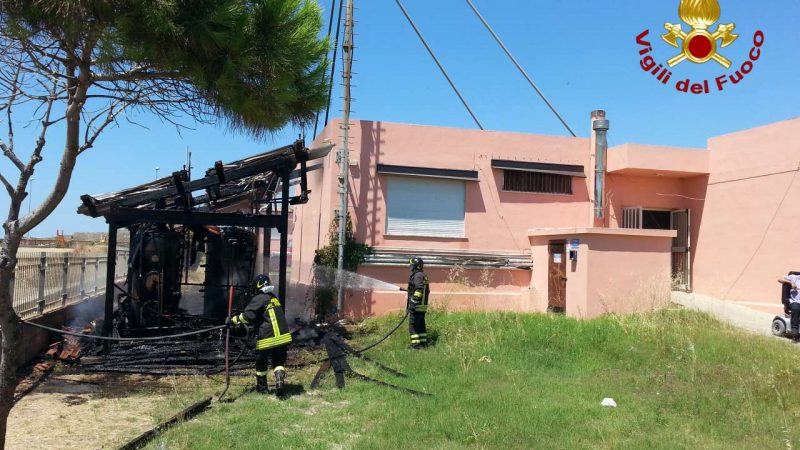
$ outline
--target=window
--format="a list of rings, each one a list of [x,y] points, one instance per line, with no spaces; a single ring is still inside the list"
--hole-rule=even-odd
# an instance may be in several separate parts
[[[622,209],[623,215],[622,228],[638,229],[642,228],[642,207],[623,207]]]
[[[622,211],[623,215],[622,228],[645,229],[659,229],[668,230],[672,229],[672,220],[673,212],[666,210],[650,210],[639,207],[623,207]]]
[[[465,236],[465,182],[460,180],[404,176],[387,176],[387,214],[386,235],[392,235],[459,238]]]
[[[503,190],[508,191],[559,194],[572,194],[572,177],[568,175],[551,174],[545,173],[512,170],[504,169]]]

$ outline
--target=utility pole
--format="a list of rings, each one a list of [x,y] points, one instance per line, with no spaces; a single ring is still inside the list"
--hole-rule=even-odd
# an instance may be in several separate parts
[[[36,179],[32,177],[29,179],[28,200],[28,213],[32,212],[31,211],[32,196],[33,190],[33,183]]]
[[[339,189],[340,195],[339,218],[338,253],[337,275],[338,285],[337,313],[343,310],[344,290],[344,249],[347,221],[348,201],[349,165],[349,122],[351,98],[350,93],[351,72],[353,56],[353,0],[347,0],[345,23],[345,35],[343,45],[343,94],[344,102],[342,128],[342,139],[343,143],[337,155],[339,166]]]

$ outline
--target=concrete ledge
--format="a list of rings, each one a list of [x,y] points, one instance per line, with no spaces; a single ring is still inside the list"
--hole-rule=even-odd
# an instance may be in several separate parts
[[[528,237],[547,236],[578,235],[584,235],[588,234],[599,235],[632,236],[659,237],[666,238],[673,238],[677,236],[677,230],[671,230],[636,229],[622,228],[601,228],[579,227],[571,228],[534,228],[528,230]]]

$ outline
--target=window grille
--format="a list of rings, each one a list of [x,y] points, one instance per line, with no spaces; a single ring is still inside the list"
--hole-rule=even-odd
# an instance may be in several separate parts
[[[507,191],[558,194],[572,194],[572,177],[567,175],[562,175],[512,170],[505,169],[504,172],[503,190]]]

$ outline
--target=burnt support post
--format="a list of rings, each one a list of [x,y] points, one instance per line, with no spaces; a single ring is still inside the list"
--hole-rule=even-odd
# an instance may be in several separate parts
[[[285,309],[287,302],[286,296],[287,288],[288,241],[288,234],[289,228],[288,224],[289,204],[289,193],[290,176],[291,170],[283,170],[281,173],[281,187],[282,191],[281,204],[281,217],[280,221],[281,225],[280,257],[279,262],[279,298],[282,305]]]
[[[102,332],[103,336],[111,336],[113,317],[113,309],[115,274],[117,238],[117,227],[115,222],[109,221],[108,237],[107,260],[106,273],[105,310],[103,328]],[[108,341],[106,341],[105,350],[109,349]]]
[[[272,228],[263,228],[262,254],[261,257],[263,266],[262,267],[262,273],[269,275],[271,268],[271,248],[272,232]]]

